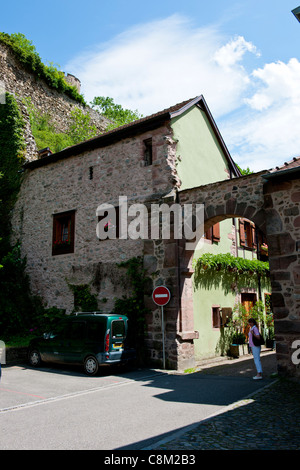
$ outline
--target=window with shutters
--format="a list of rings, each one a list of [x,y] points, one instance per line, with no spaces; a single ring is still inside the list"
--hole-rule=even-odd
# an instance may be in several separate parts
[[[221,324],[221,317],[220,306],[213,306],[212,309],[212,327],[215,328],[220,328]]]
[[[53,256],[62,254],[73,253],[74,251],[75,215],[75,211],[69,211],[64,213],[54,214],[53,217],[53,226],[52,249],[52,254]]]
[[[255,226],[255,224],[245,219],[239,219],[239,224],[240,244],[241,246],[249,249],[253,249],[256,248]]]
[[[205,239],[209,240],[213,242],[218,243],[220,240],[220,223],[218,223],[214,225],[209,229],[205,232]]]

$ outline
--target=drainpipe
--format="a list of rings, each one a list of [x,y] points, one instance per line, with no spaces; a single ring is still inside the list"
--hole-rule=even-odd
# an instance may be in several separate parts
[[[177,273],[178,293],[178,302],[177,306],[179,314],[179,323],[178,325],[179,331],[182,331],[182,311],[181,290],[181,271],[180,264],[179,245],[179,241],[180,240],[176,239],[176,248],[177,268]],[[176,189],[175,202],[175,203],[179,203],[179,195],[177,190]]]

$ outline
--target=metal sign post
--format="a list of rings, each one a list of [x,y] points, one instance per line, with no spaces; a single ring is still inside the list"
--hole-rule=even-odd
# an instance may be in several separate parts
[[[152,295],[153,300],[156,305],[161,306],[161,312],[162,332],[163,354],[163,369],[165,369],[165,343],[164,322],[164,312],[163,308],[169,301],[171,297],[171,295],[169,289],[164,286],[160,286],[156,288],[155,288]]]

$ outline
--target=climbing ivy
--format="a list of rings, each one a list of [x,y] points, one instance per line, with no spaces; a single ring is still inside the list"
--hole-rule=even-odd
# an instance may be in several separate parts
[[[93,312],[98,310],[98,306],[97,297],[90,292],[90,286],[86,284],[76,285],[68,284],[70,288],[74,295],[74,311]]]
[[[51,121],[51,117],[49,114],[43,113],[36,109],[32,102],[30,98],[25,98],[23,101],[26,105],[29,116],[31,129],[38,151],[46,147],[50,148],[52,152],[58,152],[65,148],[74,144],[73,140],[68,134],[64,133],[57,133]]]
[[[114,310],[116,313],[125,315],[129,318],[130,331],[129,329],[130,336],[128,340],[136,349],[139,363],[143,363],[145,359],[145,348],[144,341],[146,329],[146,315],[150,311],[145,307],[144,296],[145,286],[148,280],[145,274],[146,272],[143,268],[143,259],[140,257],[135,257],[117,265],[121,268],[126,268],[126,278],[128,281],[128,287],[132,289],[130,296],[125,296],[121,299],[116,299]]]
[[[21,179],[21,175],[20,171],[25,158],[25,144],[23,135],[24,127],[24,123],[13,95],[6,93],[6,99],[5,104],[0,105],[0,172],[3,176],[0,180],[0,217],[1,221],[0,228],[0,235],[1,239],[0,248],[0,257],[7,253],[9,250],[10,221],[11,211],[14,205],[20,187]]]
[[[50,148],[52,152],[58,152],[67,147],[74,145],[90,138],[94,137],[99,133],[95,125],[91,125],[91,118],[89,113],[84,113],[80,108],[75,108],[70,112],[69,121],[69,128],[63,133],[57,133],[53,124],[52,123],[53,118],[49,114],[40,112],[33,104],[30,98],[25,98],[24,101],[29,115],[31,130],[37,146],[38,150],[48,147]]]

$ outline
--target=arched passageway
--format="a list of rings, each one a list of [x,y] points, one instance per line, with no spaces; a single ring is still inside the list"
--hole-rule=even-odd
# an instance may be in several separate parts
[[[252,220],[259,229],[265,234],[269,248],[269,255],[272,291],[272,298],[275,328],[278,369],[280,374],[296,376],[300,374],[296,358],[295,347],[300,339],[300,251],[300,213],[299,209],[300,195],[300,167],[290,170],[273,173],[263,172],[180,191],[177,196],[177,201],[181,204],[204,204],[204,230],[226,218],[237,218],[241,217]],[[186,251],[184,240],[163,240],[160,249],[159,260],[161,280],[172,288],[172,302],[166,307],[167,327],[167,340],[170,346],[168,350],[170,362],[177,361],[177,368],[185,368],[193,363],[194,355],[193,341],[197,336],[194,326],[191,277],[193,272],[191,263],[194,251]],[[172,334],[176,329],[176,339]]]

